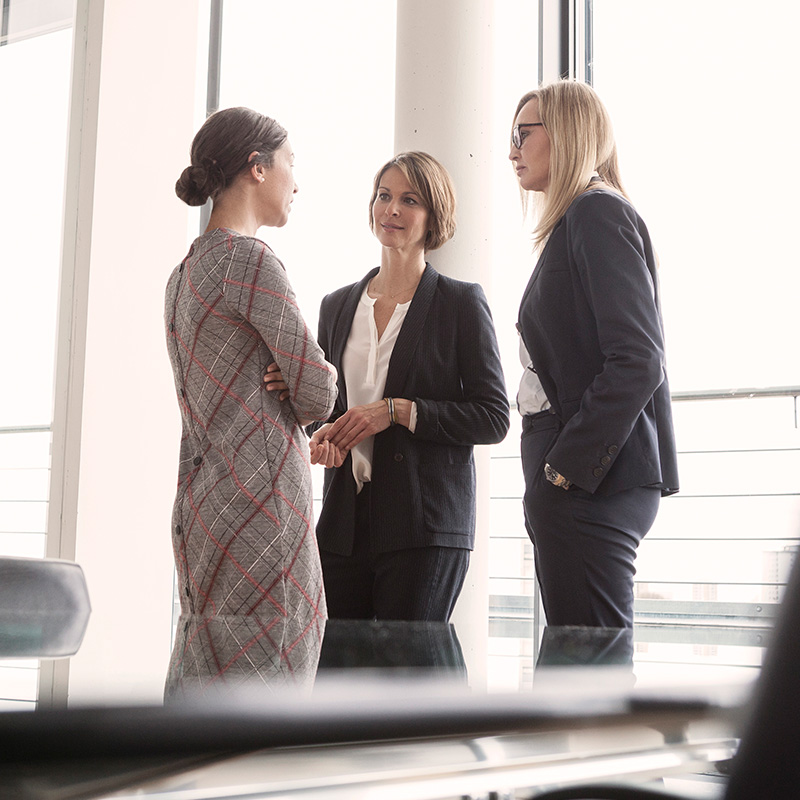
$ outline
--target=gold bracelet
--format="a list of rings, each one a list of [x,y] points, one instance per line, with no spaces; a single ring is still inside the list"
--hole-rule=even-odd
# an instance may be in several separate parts
[[[394,399],[390,397],[385,397],[384,400],[387,404],[389,415],[390,426],[393,426],[397,424],[397,420],[394,403]]]

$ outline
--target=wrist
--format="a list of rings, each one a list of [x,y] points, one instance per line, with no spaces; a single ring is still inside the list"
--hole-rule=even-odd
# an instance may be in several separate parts
[[[410,425],[412,401],[405,398],[394,398],[394,402],[397,424],[403,425],[405,427],[409,429]]]
[[[398,423],[395,403],[395,399],[391,397],[384,397],[383,402],[386,406],[386,407],[388,413],[389,421],[390,428]]]
[[[572,486],[572,482],[558,472],[548,463],[546,463],[544,469],[546,479],[555,486],[567,490]]]

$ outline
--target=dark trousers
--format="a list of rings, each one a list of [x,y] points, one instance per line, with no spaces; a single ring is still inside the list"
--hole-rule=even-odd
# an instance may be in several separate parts
[[[637,487],[607,496],[594,495],[574,486],[567,491],[548,482],[543,472],[547,454],[556,441],[561,425],[557,417],[547,413],[526,419],[523,429],[521,448],[525,486],[524,507],[527,532],[533,544],[536,571],[548,625],[575,625],[601,627],[631,628],[633,624],[633,583],[636,548],[655,520],[660,500],[660,490],[650,487]]]
[[[425,620],[447,622],[462,588],[469,562],[470,550],[435,546],[406,549],[382,553],[373,553],[370,548],[369,483],[365,485],[356,500],[356,523],[353,554],[348,557],[326,551],[320,551],[328,612],[330,619]]]

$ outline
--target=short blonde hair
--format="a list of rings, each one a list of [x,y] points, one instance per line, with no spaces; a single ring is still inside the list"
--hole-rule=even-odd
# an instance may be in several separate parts
[[[523,107],[533,99],[537,100],[539,114],[550,142],[549,184],[544,198],[540,205],[534,238],[537,247],[541,247],[574,199],[585,191],[593,174],[597,172],[606,184],[627,197],[621,181],[611,120],[605,107],[595,91],[587,84],[571,80],[561,80],[528,92],[520,99],[514,117],[514,122]]]
[[[456,203],[455,192],[451,177],[443,165],[427,153],[419,151],[407,151],[399,154],[382,166],[374,178],[372,195],[369,204],[369,227],[374,232],[373,208],[383,176],[391,167],[397,167],[403,174],[429,214],[429,229],[425,244],[425,251],[438,249],[454,236],[456,225]]]

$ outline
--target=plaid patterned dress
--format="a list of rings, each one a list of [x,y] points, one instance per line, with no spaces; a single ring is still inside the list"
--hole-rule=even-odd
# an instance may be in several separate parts
[[[302,318],[282,264],[262,241],[218,228],[198,238],[170,278],[166,289],[165,318],[168,347],[183,421],[177,493],[172,519],[173,541],[183,612],[205,615],[275,614],[312,621],[326,615],[321,569],[313,527],[312,494],[307,441],[299,420],[326,420],[336,398],[336,375]],[[267,366],[277,361],[291,396],[281,403],[276,392],[267,392],[263,379]]]

